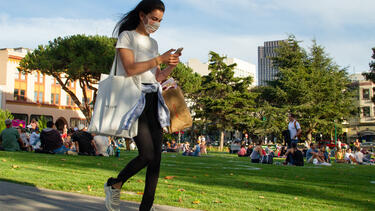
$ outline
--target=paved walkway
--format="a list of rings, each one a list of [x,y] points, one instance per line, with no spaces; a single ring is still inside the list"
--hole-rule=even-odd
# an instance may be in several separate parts
[[[83,195],[72,193],[42,189],[34,187],[0,181],[0,211],[32,211],[51,210],[60,211],[64,210],[71,211],[82,211],[86,210],[95,211],[101,211],[105,210],[104,202],[104,198]],[[138,210],[139,203],[122,201],[121,206],[121,211],[134,211]],[[191,211],[191,209],[186,209],[167,206],[157,205],[154,207],[159,211]]]

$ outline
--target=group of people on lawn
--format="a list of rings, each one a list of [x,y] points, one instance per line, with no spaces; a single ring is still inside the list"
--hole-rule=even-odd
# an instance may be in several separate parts
[[[109,148],[113,143],[108,137],[102,136],[96,136],[87,132],[85,127],[82,123],[77,128],[68,130],[65,126],[63,133],[59,132],[52,121],[48,121],[46,125],[48,127],[40,131],[37,123],[34,119],[27,128],[30,130],[26,134],[26,129],[21,126],[16,128],[12,127],[12,121],[8,119],[5,122],[6,127],[0,134],[0,150],[9,151],[33,151],[39,153],[61,154],[84,155],[93,155],[108,156]]]
[[[189,142],[186,142],[182,144],[177,144],[175,140],[170,141],[172,142],[167,141],[165,145],[163,145],[163,151],[166,152],[182,152],[182,155],[185,156],[200,156],[203,154],[207,154],[206,143],[205,138],[200,136],[193,147],[191,147]]]
[[[300,125],[296,120],[294,115],[290,113],[289,118],[288,130],[285,133],[283,132],[284,137],[289,146],[280,146],[276,145],[276,151],[274,152],[267,147],[263,149],[260,143],[246,146],[243,144],[238,154],[239,157],[250,157],[252,163],[259,163],[266,158],[268,159],[275,156],[285,158],[284,165],[304,166],[304,157],[306,157],[306,162],[316,165],[320,165],[331,166],[331,156],[335,156],[335,162],[338,163],[363,164],[373,164],[374,160],[371,157],[372,153],[365,149],[362,149],[358,138],[353,145],[353,150],[346,145],[343,148],[340,140],[334,150],[330,150],[326,145],[317,146],[317,144],[311,143],[306,145],[303,150],[298,149],[297,145],[299,141],[298,139],[302,131]]]

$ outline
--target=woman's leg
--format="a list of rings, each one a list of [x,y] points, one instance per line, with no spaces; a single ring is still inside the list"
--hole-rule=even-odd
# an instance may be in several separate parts
[[[152,161],[154,160],[155,156],[153,138],[153,127],[150,123],[154,121],[154,115],[158,114],[151,114],[153,103],[152,94],[146,94],[146,103],[145,108],[138,120],[138,135],[134,139],[137,146],[139,152],[138,156],[129,162],[122,171],[118,174],[117,178],[110,178],[107,183],[108,185],[118,189],[121,188],[124,183],[130,178],[148,165]]]

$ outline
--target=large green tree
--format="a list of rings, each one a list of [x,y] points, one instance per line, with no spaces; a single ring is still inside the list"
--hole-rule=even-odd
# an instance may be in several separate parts
[[[286,120],[287,112],[291,112],[296,113],[299,117],[299,121],[307,138],[311,140],[312,133],[316,131],[323,132],[329,131],[336,125],[340,126],[342,122],[350,117],[355,108],[352,98],[353,94],[352,90],[349,88],[351,83],[349,79],[345,68],[340,68],[325,52],[323,47],[319,45],[314,41],[308,52],[300,46],[298,41],[292,36],[285,42],[281,43],[281,47],[276,50],[277,56],[272,59],[274,64],[279,70],[278,79],[270,83],[270,88],[263,89],[260,96],[270,95],[268,98],[267,103],[279,111],[280,114],[284,113]],[[282,126],[279,119],[276,127]]]
[[[243,78],[238,78],[234,77],[234,69],[236,64],[227,65],[225,62],[226,57],[222,57],[218,54],[210,51],[209,68],[210,72],[208,76],[204,76],[200,92],[202,93],[198,101],[200,108],[197,112],[198,116],[207,123],[212,125],[220,131],[220,149],[223,149],[224,139],[224,132],[227,130],[242,130],[253,126],[254,122],[253,114],[255,107],[255,94],[249,91],[253,79],[251,77]]]
[[[108,74],[114,58],[115,50],[114,45],[117,40],[103,36],[74,35],[62,38],[60,37],[50,41],[48,45],[41,45],[33,51],[27,54],[20,64],[19,70],[30,73],[34,71],[39,71],[43,74],[51,76],[60,84],[62,88],[72,99],[84,114],[89,122],[91,118],[91,107],[86,90],[90,89],[94,91],[94,96],[93,103],[95,100],[97,89],[95,86],[99,80],[102,73]],[[70,90],[68,84],[75,81],[77,81],[83,92],[83,101],[76,96],[75,92]]]

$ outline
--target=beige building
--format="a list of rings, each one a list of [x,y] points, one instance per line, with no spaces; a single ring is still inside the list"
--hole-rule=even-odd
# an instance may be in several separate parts
[[[350,120],[345,124],[344,132],[346,132],[348,136],[351,140],[355,139],[358,135],[363,136],[375,135],[375,105],[373,101],[372,101],[375,96],[375,85],[373,82],[365,80],[365,78],[360,74],[352,74],[350,78],[357,89],[357,95],[355,101],[358,107],[358,113],[357,117]]]
[[[75,127],[81,123],[85,123],[85,118],[81,111],[73,102],[71,98],[61,87],[54,78],[35,71],[33,74],[23,74],[19,72],[17,68],[22,58],[26,55],[29,50],[22,48],[17,48],[13,49],[0,49],[0,107],[11,112],[16,119],[23,120],[28,125],[32,119],[38,119],[42,116],[55,122],[58,129],[62,129],[66,125],[69,127]],[[76,94],[79,99],[82,99],[82,90],[76,82],[70,84],[70,89]],[[92,91],[88,89],[89,93],[89,98],[92,99]]]
[[[255,65],[245,61],[235,58],[226,58],[224,62],[228,65],[234,64],[235,63],[237,64],[235,68],[234,69],[234,77],[238,77],[241,78],[251,76],[253,79],[252,87],[257,85],[256,69]],[[198,60],[193,58],[188,60],[187,65],[188,67],[192,68],[194,72],[198,73],[203,76],[207,75],[210,73],[208,63],[203,63]]]

